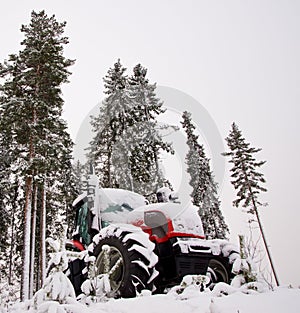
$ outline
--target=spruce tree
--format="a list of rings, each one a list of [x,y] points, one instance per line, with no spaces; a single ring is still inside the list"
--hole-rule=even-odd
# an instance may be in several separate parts
[[[261,149],[252,147],[246,141],[238,127],[234,122],[232,128],[226,140],[230,151],[222,154],[225,156],[229,156],[230,158],[229,162],[233,164],[233,165],[230,171],[232,172],[231,176],[233,180],[231,182],[237,191],[237,198],[233,201],[233,205],[236,207],[242,206],[247,209],[248,213],[253,214],[256,216],[259,227],[267,253],[277,286],[279,283],[267,243],[260,218],[258,208],[261,204],[258,197],[261,192],[264,192],[268,190],[262,185],[266,182],[263,174],[259,170],[260,167],[265,164],[265,161],[257,161],[254,156],[255,153],[261,151]]]
[[[155,121],[156,117],[160,114],[165,112],[165,109],[163,107],[163,102],[157,97],[155,92],[156,88],[156,84],[150,84],[148,78],[146,77],[147,73],[147,69],[142,66],[141,64],[137,64],[133,69],[133,75],[129,77],[128,82],[129,87],[131,96],[134,98],[134,111],[137,118],[136,120],[141,122],[146,121]]]
[[[91,122],[95,135],[90,144],[89,161],[95,164],[96,173],[100,179],[100,185],[103,187],[113,187],[126,189],[138,192],[144,195],[153,195],[158,187],[162,185],[164,180],[159,165],[159,154],[161,150],[171,151],[171,145],[163,141],[159,131],[156,116],[164,111],[162,108],[162,104],[155,94],[156,85],[150,85],[146,77],[147,70],[140,65],[134,67],[134,75],[129,78],[125,75],[125,69],[118,60],[108,72],[104,79],[106,97],[100,109],[100,114],[96,117],[92,118]]]
[[[164,177],[160,168],[159,159],[160,152],[164,151],[168,153],[174,153],[171,144],[164,141],[157,120],[158,115],[164,113],[163,103],[156,95],[156,84],[150,84],[147,76],[147,69],[138,63],[133,70],[133,74],[128,80],[130,94],[133,101],[133,115],[135,118],[135,123],[131,130],[131,139],[134,144],[130,158],[131,169],[134,185],[134,189],[138,192],[145,195],[153,195],[158,188],[166,184]]]
[[[118,160],[117,152],[113,155],[115,145],[119,137],[123,134],[124,130],[132,121],[129,114],[131,103],[126,88],[127,82],[127,78],[125,74],[126,68],[124,68],[119,60],[109,69],[107,74],[104,78],[105,93],[107,96],[103,102],[100,110],[100,114],[96,117],[92,117],[91,123],[95,136],[90,144],[90,150],[88,156],[89,162],[94,164],[96,172],[100,179],[100,183],[102,187],[118,187],[114,171],[115,167],[113,162]],[[124,152],[120,146],[120,153]],[[122,160],[122,155],[120,155],[118,159]],[[115,156],[115,160],[113,160],[113,156]]]
[[[235,189],[237,189],[237,197],[233,202],[234,207],[239,207],[240,204],[247,209],[249,213],[255,213],[255,207],[261,204],[258,199],[259,193],[267,191],[263,185],[265,181],[264,175],[257,170],[266,163],[263,161],[256,161],[253,155],[261,150],[261,149],[250,147],[250,144],[246,142],[242,135],[242,134],[237,125],[233,122],[232,128],[226,140],[228,146],[230,150],[230,152],[223,153],[224,156],[228,156],[232,159],[228,162],[234,164],[231,170],[232,174],[231,177],[233,178],[232,183]]]
[[[21,296],[23,300],[29,298],[31,287],[34,283],[30,281],[30,269],[31,255],[35,249],[35,242],[32,242],[32,232],[31,218],[34,213],[34,194],[37,187],[41,200],[41,206],[39,210],[40,222],[39,231],[42,235],[40,241],[40,257],[42,261],[41,276],[45,276],[45,245],[46,225],[47,195],[55,178],[59,181],[62,173],[66,171],[67,161],[71,158],[72,142],[67,132],[66,124],[61,118],[63,102],[61,95],[61,85],[66,82],[69,75],[67,68],[74,63],[63,56],[63,46],[68,43],[68,39],[63,36],[65,22],[61,23],[57,22],[54,16],[48,17],[44,11],[37,13],[32,11],[30,25],[22,25],[21,30],[25,37],[21,44],[23,48],[18,54],[10,55],[8,60],[1,67],[1,75],[5,81],[1,89],[2,93],[1,104],[2,115],[1,128],[5,130],[5,137],[11,132],[18,156],[14,163],[9,164],[11,169],[16,165],[24,180],[23,190],[24,194],[24,220],[23,263]],[[10,130],[5,129],[5,125],[10,125]]]
[[[222,239],[227,238],[229,231],[228,227],[225,222],[224,218],[220,209],[220,202],[217,193],[217,184],[215,183],[213,175],[210,169],[209,161],[206,156],[203,145],[199,144],[198,137],[195,133],[195,127],[192,122],[191,115],[189,112],[185,111],[182,116],[183,118],[182,125],[186,132],[187,136],[188,153],[186,157],[187,167],[187,171],[190,175],[190,184],[192,188],[192,192],[191,195],[193,204],[199,207],[199,212],[203,225],[204,231],[208,238],[214,239],[215,238],[220,238]]]

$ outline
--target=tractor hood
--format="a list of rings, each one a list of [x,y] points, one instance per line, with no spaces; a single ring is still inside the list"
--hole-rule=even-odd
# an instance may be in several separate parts
[[[166,203],[158,203],[146,205],[140,207],[130,212],[127,217],[127,223],[133,224],[138,226],[145,227],[150,226],[149,223],[155,223],[155,227],[162,226],[158,224],[169,224],[170,229],[168,230],[176,234],[184,235],[184,234],[197,236],[204,237],[204,233],[202,223],[200,218],[198,214],[198,208],[190,203],[183,205],[179,203],[168,202]]]

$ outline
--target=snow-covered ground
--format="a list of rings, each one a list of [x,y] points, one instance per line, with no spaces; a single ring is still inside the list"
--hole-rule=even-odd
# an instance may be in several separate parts
[[[279,313],[300,313],[300,289],[284,287],[279,287],[274,290],[261,293],[246,294],[240,291],[227,295],[221,295],[216,291],[206,291],[202,292],[195,290],[186,290],[183,294],[179,295],[171,292],[165,295],[150,295],[146,293],[139,297],[128,299],[112,299],[105,302],[92,304],[87,306],[71,300],[69,304],[59,305],[60,304],[48,306],[40,307],[39,310],[29,309],[29,312],[41,312],[58,313],[62,312],[77,313],[139,313],[154,313],[161,312],[184,313],[190,313],[194,312],[201,313]],[[19,304],[12,307],[7,311],[0,308],[1,313],[6,312],[17,313],[28,312],[23,304]]]
[[[190,312],[204,313],[269,313],[267,312],[278,313],[286,312],[293,313],[300,313],[300,289],[279,288],[272,292],[250,295],[238,292],[228,296],[216,297],[211,293],[192,293],[184,297],[174,297],[174,295],[158,295],[142,297],[131,299],[113,300],[106,303],[97,304],[90,307],[85,312],[95,313],[106,312],[115,313],[113,312],[132,313],[137,312],[150,313],[161,312],[184,313],[192,313]]]

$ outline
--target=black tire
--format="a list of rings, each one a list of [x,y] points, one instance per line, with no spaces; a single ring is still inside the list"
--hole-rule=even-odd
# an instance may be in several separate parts
[[[144,289],[153,290],[153,280],[158,274],[155,269],[155,265],[157,262],[157,257],[154,253],[154,244],[149,240],[148,236],[137,227],[137,232],[130,232],[127,230],[122,230],[118,227],[114,227],[109,225],[110,230],[106,232],[108,236],[103,238],[99,238],[94,245],[92,253],[96,258],[96,275],[111,273],[109,276],[111,288],[111,293],[107,296],[116,297],[123,297],[125,298],[134,297]],[[142,237],[142,241],[138,239]],[[138,233],[138,236],[134,235]]]
[[[230,272],[230,266],[228,260],[225,258],[219,259],[219,260],[215,258],[216,259],[211,259],[208,266],[207,275],[210,279],[209,287],[212,289],[215,285],[216,283],[223,282],[229,284],[230,282],[231,277]]]

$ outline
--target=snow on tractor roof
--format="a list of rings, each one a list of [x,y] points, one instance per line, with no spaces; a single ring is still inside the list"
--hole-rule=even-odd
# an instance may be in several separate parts
[[[133,209],[144,205],[147,203],[146,199],[142,195],[126,190],[122,189],[106,188],[99,188],[97,194],[98,199],[98,203],[102,211],[106,210],[109,206],[114,205],[127,205]],[[73,202],[73,207],[77,205],[80,201],[84,200],[87,195],[87,192],[84,192],[76,198]]]
[[[97,217],[97,214],[99,222],[101,219],[102,223],[126,223],[128,213],[134,210],[139,207],[146,205],[146,200],[143,196],[133,192],[127,190],[119,189],[108,188],[100,189],[95,202],[95,209],[94,213]]]
[[[120,189],[106,188],[103,188],[99,189],[99,202],[100,210],[103,211],[107,210],[110,206],[115,205],[123,206],[127,207],[131,210],[144,205],[146,204],[146,198],[141,195],[128,190]]]

